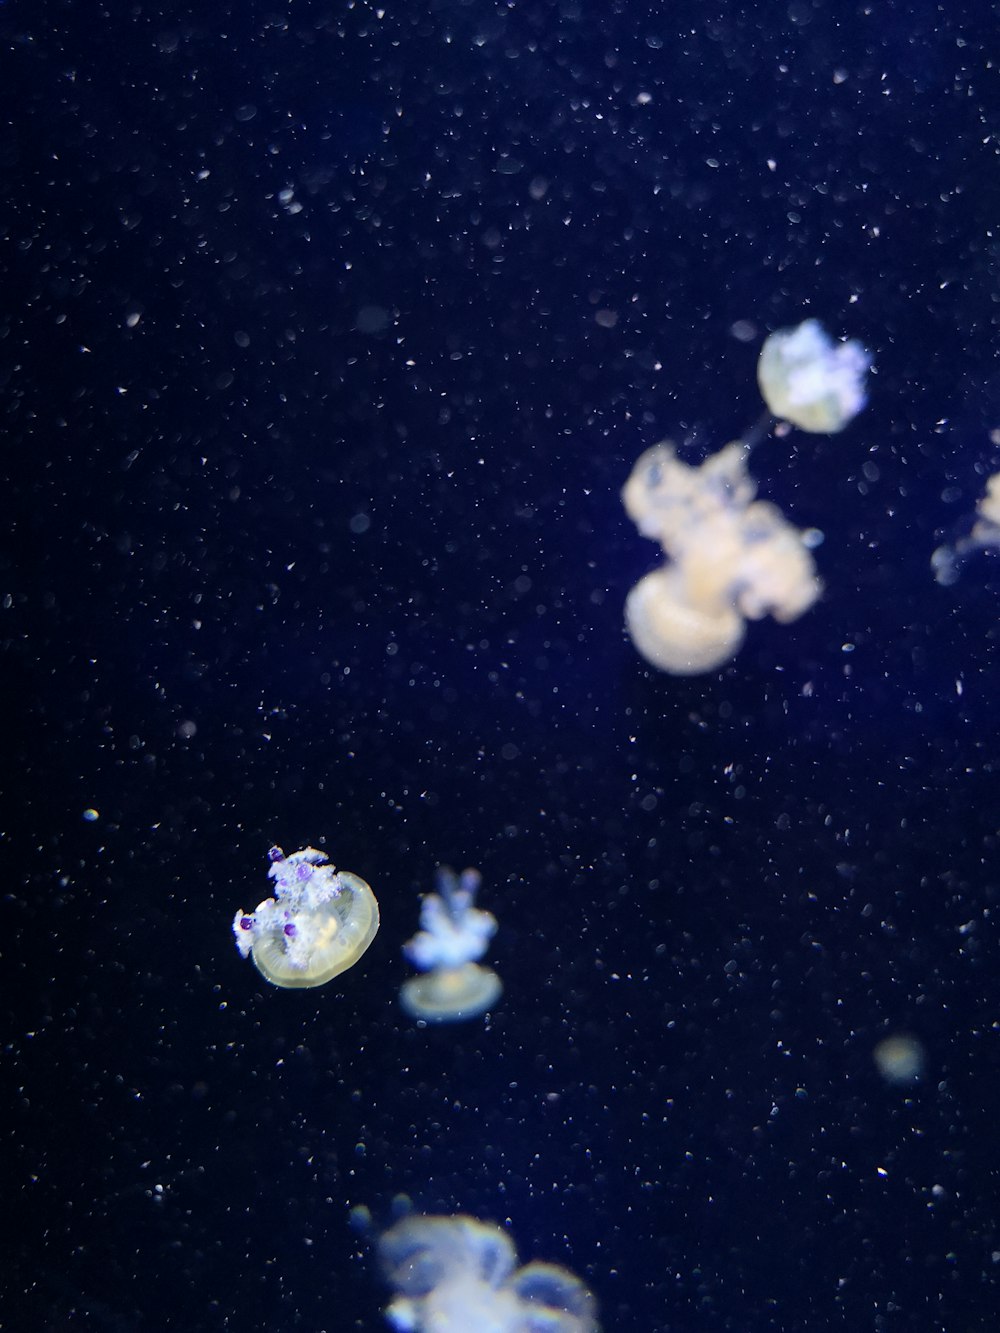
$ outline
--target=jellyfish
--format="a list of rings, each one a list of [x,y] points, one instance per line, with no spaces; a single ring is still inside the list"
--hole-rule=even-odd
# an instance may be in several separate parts
[[[896,1034],[884,1038],[874,1047],[873,1056],[877,1069],[887,1083],[901,1086],[912,1085],[921,1079],[925,1066],[925,1053],[922,1044],[915,1038],[907,1034]]]
[[[369,947],[380,925],[377,900],[367,882],[350,872],[336,871],[323,853],[308,847],[287,856],[276,846],[269,851],[269,875],[275,882],[274,897],[263,900],[252,913],[237,912],[233,924],[237,947],[244,958],[249,955],[266,981],[283,988],[319,987],[353,966]]]
[[[807,432],[829,434],[841,431],[866,404],[865,377],[871,365],[870,354],[856,341],[833,342],[817,319],[809,319],[794,328],[776,331],[767,338],[760,353],[757,374],[760,390],[770,412]]]
[[[425,895],[421,907],[420,930],[404,947],[405,956],[425,974],[408,980],[401,989],[401,1004],[412,1017],[429,1021],[456,1021],[478,1016],[494,1004],[502,992],[502,984],[495,972],[478,964],[497,928],[497,922],[491,914],[475,908],[474,903],[481,880],[478,870],[466,869],[459,878],[446,866],[437,871],[437,892]]]
[[[985,495],[977,502],[975,520],[970,531],[954,543],[941,545],[932,554],[931,563],[937,582],[948,587],[958,579],[962,563],[973,552],[991,547],[1000,546],[1000,471],[987,479]]]
[[[640,456],[622,492],[624,507],[642,534],[661,544],[667,562],[644,577],[628,594],[625,611],[627,630],[638,652],[654,667],[679,676],[712,671],[734,657],[743,643],[747,621],[770,615],[784,624],[797,619],[815,602],[821,588],[809,548],[809,537],[791,525],[775,505],[755,499],[756,487],[746,468],[749,446],[737,440],[695,467],[680,461],[670,443],[659,444]]]
[[[561,1267],[536,1261],[518,1269],[516,1249],[508,1236],[498,1228],[461,1215],[404,1218],[379,1238],[377,1249],[384,1275],[396,1294],[386,1312],[389,1322],[402,1333],[461,1333],[474,1329],[484,1333],[598,1333],[595,1299],[576,1275]]]

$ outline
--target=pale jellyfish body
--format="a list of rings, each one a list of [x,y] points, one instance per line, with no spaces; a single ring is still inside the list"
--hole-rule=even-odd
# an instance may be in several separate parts
[[[974,522],[970,531],[954,543],[940,546],[932,553],[931,562],[937,582],[947,587],[957,581],[963,561],[976,551],[1000,546],[1000,471],[987,479],[985,495],[977,502]]]
[[[834,342],[816,319],[808,319],[796,327],[777,331],[766,339],[759,357],[757,375],[762,396],[771,412],[807,432],[829,434],[841,431],[864,406],[866,401],[865,378],[872,362],[868,354],[858,341]]]
[[[874,1047],[873,1055],[878,1071],[888,1083],[904,1086],[918,1082],[924,1073],[925,1055],[923,1046],[917,1039],[906,1034],[896,1034],[883,1039]]]
[[[378,1252],[383,1272],[397,1294],[385,1313],[392,1325],[404,1333],[597,1333],[596,1306],[590,1291],[569,1270],[537,1262],[518,1269],[516,1251],[509,1237],[500,1229],[460,1215],[456,1217],[409,1217],[396,1224],[379,1239]]]
[[[477,870],[466,870],[460,878],[445,866],[437,874],[438,892],[426,895],[421,905],[420,930],[403,948],[408,958],[424,975],[409,979],[401,989],[401,1004],[412,1017],[432,1022],[455,1021],[475,1017],[489,1009],[502,994],[502,984],[495,972],[478,964],[497,929],[497,922],[491,914],[475,908],[474,903],[481,879]]]
[[[790,525],[776,506],[755,499],[756,486],[746,469],[748,447],[735,441],[696,467],[680,462],[671,444],[658,445],[641,455],[622,493],[625,508],[642,533],[661,543],[667,563],[638,582],[626,601],[626,625],[635,647],[651,665],[673,674],[695,674],[716,669],[734,656],[743,644],[746,620],[770,615],[781,622],[793,621],[814,603],[821,587],[803,534]]]
[[[285,857],[279,848],[271,848],[269,875],[275,882],[275,896],[262,901],[252,913],[237,912],[232,928],[242,957],[251,956],[259,972],[268,982],[283,988],[308,988],[322,985],[354,965],[370,945],[379,927],[378,903],[368,883],[350,872],[335,870],[324,854],[309,847]]]

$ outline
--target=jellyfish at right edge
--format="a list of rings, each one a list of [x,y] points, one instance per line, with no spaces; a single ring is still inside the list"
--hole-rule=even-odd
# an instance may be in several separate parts
[[[637,651],[654,667],[675,675],[691,675],[715,670],[736,655],[745,637],[746,621],[770,615],[785,624],[801,616],[817,599],[821,588],[809,547],[809,537],[789,523],[777,506],[756,499],[756,485],[746,468],[749,447],[737,440],[696,466],[682,462],[669,442],[657,445],[640,456],[622,492],[623,505],[643,535],[660,543],[667,562],[644,577],[629,593],[625,610],[626,626]]]
[[[836,342],[830,338],[818,320],[808,319],[796,327],[776,331],[765,340],[759,357],[757,373],[759,388],[770,412],[806,432],[828,434],[840,432],[866,404],[865,378],[872,361],[865,348],[855,340]]]
[[[437,870],[437,892],[425,895],[421,905],[420,930],[404,947],[405,956],[424,973],[403,983],[400,996],[402,1006],[412,1017],[430,1022],[458,1021],[478,1016],[491,1007],[502,993],[502,983],[495,972],[478,964],[497,928],[496,918],[473,906],[482,877],[476,869],[466,869],[459,878],[448,866]]]
[[[376,1248],[385,1278],[396,1293],[385,1313],[391,1325],[402,1333],[534,1333],[598,1333],[596,1301],[588,1289],[573,1273],[559,1266],[535,1261],[517,1269],[517,1253],[509,1236],[498,1228],[463,1215],[455,1216],[413,1216],[402,1219],[380,1237]]]
[[[976,517],[970,532],[953,543],[940,546],[932,553],[931,564],[937,582],[944,586],[949,586],[957,582],[963,561],[974,552],[988,548],[1000,546],[1000,471],[987,478],[986,492],[976,505]]]

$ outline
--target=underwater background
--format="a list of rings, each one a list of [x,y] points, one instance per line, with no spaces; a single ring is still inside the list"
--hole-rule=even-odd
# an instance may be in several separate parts
[[[0,388],[7,498],[2,575],[5,1102],[0,1320],[5,1330],[379,1330],[388,1293],[352,1208],[387,1226],[401,1194],[420,1212],[469,1214],[504,1226],[523,1258],[566,1264],[593,1289],[608,1333],[854,1329],[958,1333],[995,1327],[998,1285],[1000,570],[988,552],[969,562],[954,588],[934,583],[930,552],[962,530],[1000,457],[998,7],[985,3],[582,3],[578,0],[165,4],[6,3],[0,6]],[[751,427],[761,413],[754,366],[764,336],[811,316],[872,352],[869,407],[840,435],[771,437],[752,456],[760,491],[801,527],[821,529],[822,600],[792,626],[760,621],[731,665],[702,677],[674,678],[647,668],[623,632],[624,596],[658,557],[622,511],[619,491],[641,451],[669,438],[695,461]],[[382,929],[358,966],[317,991],[271,988],[233,947],[232,913],[265,897],[271,845],[320,848],[375,889]],[[397,1003],[420,901],[440,863],[480,868],[504,996],[486,1019],[420,1028]],[[900,1086],[879,1075],[873,1048],[900,1033],[920,1043],[923,1077]]]

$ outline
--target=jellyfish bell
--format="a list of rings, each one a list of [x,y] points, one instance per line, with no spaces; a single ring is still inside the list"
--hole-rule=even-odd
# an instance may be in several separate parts
[[[371,944],[379,927],[379,912],[376,897],[367,882],[350,872],[340,871],[338,875],[341,891],[337,897],[307,913],[300,912],[293,923],[286,923],[278,930],[262,931],[252,947],[253,962],[266,980],[277,986],[287,988],[307,988],[321,986],[355,965]],[[287,944],[296,936],[305,937],[305,948],[299,953],[292,953]],[[294,927],[294,936],[289,931],[289,924]]]
[[[441,967],[409,979],[401,986],[400,999],[403,1008],[411,1017],[428,1022],[458,1021],[478,1016],[492,1008],[502,993],[503,985],[498,975],[490,969],[470,962],[456,967]]]
[[[806,432],[829,434],[840,432],[858,413],[866,403],[865,379],[872,360],[862,345],[854,340],[834,342],[816,319],[808,319],[796,327],[776,331],[765,340],[758,360],[757,375],[760,390],[770,412]]]
[[[874,1048],[873,1057],[878,1071],[887,1083],[904,1086],[918,1082],[924,1074],[926,1060],[923,1045],[913,1036],[903,1033],[888,1036],[879,1041]]]
[[[699,674],[717,669],[737,654],[745,638],[745,620],[730,604],[692,605],[685,596],[681,576],[676,567],[666,566],[648,573],[629,593],[625,605],[626,627],[635,648],[651,666],[673,675]]]
[[[379,905],[368,883],[350,872],[336,871],[323,854],[309,847],[286,858],[275,848],[269,873],[275,881],[275,896],[260,903],[253,913],[237,912],[233,925],[237,946],[244,957],[250,956],[261,975],[270,983],[281,988],[311,988],[323,985],[355,965],[371,944],[379,928]]]

